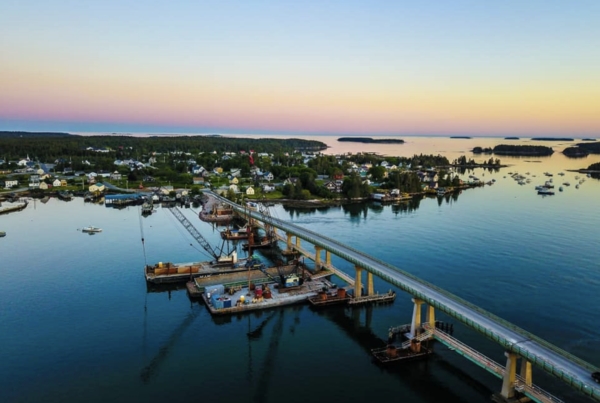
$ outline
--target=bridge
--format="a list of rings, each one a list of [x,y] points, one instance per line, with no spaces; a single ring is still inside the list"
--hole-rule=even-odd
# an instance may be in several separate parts
[[[496,363],[492,372],[503,379],[501,392],[497,395],[500,400],[508,402],[514,401],[515,396],[521,393],[538,402],[556,402],[561,401],[532,385],[532,364],[559,379],[572,388],[595,400],[600,402],[600,385],[594,382],[590,374],[600,371],[597,367],[522,329],[465,300],[394,266],[323,235],[274,217],[268,217],[256,211],[250,210],[210,191],[205,193],[233,207],[235,211],[286,232],[288,247],[293,246],[291,242],[292,236],[296,237],[296,246],[300,247],[300,239],[313,244],[316,251],[315,263],[320,262],[320,251],[325,250],[327,254],[327,264],[330,264],[330,254],[332,253],[355,265],[356,272],[355,287],[355,295],[361,295],[361,273],[367,270],[367,295],[372,292],[372,276],[373,274],[413,296],[414,307],[409,337],[422,337],[418,329],[425,329],[433,337],[446,344],[450,341],[440,332],[435,330],[435,310],[442,312],[499,344],[505,349],[506,367]],[[461,347],[455,350],[475,362],[466,348]],[[426,305],[426,321],[421,320],[422,305]],[[517,364],[520,359],[520,374],[517,374]]]

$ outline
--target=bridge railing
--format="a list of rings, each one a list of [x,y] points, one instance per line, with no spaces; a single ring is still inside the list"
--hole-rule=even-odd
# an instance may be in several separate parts
[[[537,336],[471,303],[451,293],[413,275],[390,264],[347,245],[343,245],[338,241],[308,229],[299,227],[302,233],[294,230],[295,225],[273,217],[267,217],[255,211],[248,211],[241,206],[211,192],[217,198],[231,205],[236,211],[250,215],[254,218],[272,225],[296,236],[300,236],[310,242],[327,250],[360,267],[367,269],[386,281],[397,286],[415,297],[424,301],[430,305],[473,328],[501,345],[505,348],[527,359],[531,362],[557,377],[565,381],[589,396],[598,398],[600,393],[587,387],[579,381],[573,375],[558,368],[552,363],[543,360],[485,327],[480,325],[469,318],[441,304],[409,286],[400,282],[371,266],[367,262],[359,260],[338,250],[333,250],[318,239],[323,239],[331,243],[347,249],[356,254],[409,278],[415,282],[428,288],[432,289],[450,299],[498,323],[520,335],[533,341],[588,370],[592,373],[600,370],[596,367]]]

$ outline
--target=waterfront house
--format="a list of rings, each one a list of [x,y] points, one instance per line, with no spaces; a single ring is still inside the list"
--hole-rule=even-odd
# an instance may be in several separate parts
[[[273,192],[275,190],[275,186],[264,184],[266,185],[262,185],[262,191],[265,193]]]
[[[63,179],[63,180],[60,181],[61,185],[59,186],[64,187],[68,186],[68,185],[67,181]]]
[[[41,182],[39,185],[39,189],[43,190],[47,190],[49,187],[49,185],[45,182]]]
[[[341,181],[331,181],[324,184],[325,188],[329,190],[330,192],[335,193],[341,193],[342,189]]]
[[[95,193],[100,193],[104,191],[105,190],[105,186],[101,183],[100,182],[89,186],[89,188],[88,188],[90,192]]]
[[[8,180],[6,181],[5,182],[5,189],[10,189],[15,186],[18,186],[18,180]]]
[[[54,188],[55,187],[61,187],[61,181],[59,179],[55,179],[52,184]]]
[[[294,178],[290,177],[291,178],[287,178],[283,183],[285,185],[287,184],[294,185],[298,182],[298,178]]]
[[[254,195],[255,193],[255,192],[252,186],[251,186],[246,189],[246,194],[250,196],[250,195]]]

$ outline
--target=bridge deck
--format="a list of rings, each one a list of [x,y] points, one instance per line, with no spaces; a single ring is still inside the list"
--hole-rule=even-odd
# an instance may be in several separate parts
[[[591,377],[591,373],[600,371],[597,367],[508,322],[450,293],[400,269],[335,240],[288,222],[272,217],[266,217],[256,211],[250,211],[252,217],[305,240],[330,252],[366,270],[452,317],[483,334],[501,345],[507,350],[525,358],[533,364],[563,381],[571,387],[600,402],[600,385],[596,384]],[[214,197],[233,206],[236,211],[245,214],[244,208],[212,192],[208,192]]]

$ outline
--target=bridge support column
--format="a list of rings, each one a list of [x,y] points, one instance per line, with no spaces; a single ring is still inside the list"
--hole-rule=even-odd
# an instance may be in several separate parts
[[[321,268],[321,254],[322,248],[318,246],[315,246],[315,272],[318,272]]]
[[[417,336],[417,330],[421,325],[422,324],[421,319],[421,306],[424,302],[424,301],[414,298],[412,300],[414,304],[412,321],[411,324],[410,336],[412,338]]]
[[[505,399],[510,399],[514,397],[515,393],[516,368],[518,356],[511,352],[505,352],[505,356],[507,357],[506,369],[504,374],[501,392],[501,396]]]
[[[369,296],[374,295],[373,278],[373,276],[371,272],[367,272],[367,295]]]
[[[286,235],[287,237],[287,248],[288,250],[292,250],[292,234],[287,233]]]
[[[432,329],[435,329],[435,310],[433,306],[429,305],[427,305],[426,317],[426,321]]]
[[[361,296],[362,287],[361,278],[361,274],[363,270],[364,269],[358,266],[355,266],[356,275],[355,278],[354,296],[357,298]]]
[[[301,237],[300,239],[297,235],[296,237],[295,244],[297,248],[298,246],[298,249],[301,245]]]
[[[527,360],[523,357],[521,360],[521,366],[520,375],[527,385],[531,386],[532,384],[532,369],[531,362]]]
[[[330,252],[326,250],[326,263],[329,267],[331,264],[331,254]]]

